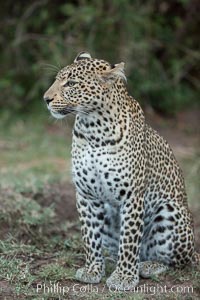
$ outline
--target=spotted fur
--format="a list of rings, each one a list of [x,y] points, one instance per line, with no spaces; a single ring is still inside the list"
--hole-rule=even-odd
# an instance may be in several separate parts
[[[90,54],[83,52],[76,57],[74,63],[62,69],[58,74],[54,83],[45,94],[44,98],[52,115],[57,118],[63,118],[69,113],[77,113],[73,133],[72,158],[73,168],[73,178],[77,193],[77,207],[80,217],[82,236],[85,249],[86,259],[85,266],[77,271],[76,278],[81,281],[91,283],[99,283],[104,273],[105,264],[102,249],[106,248],[116,261],[116,269],[107,280],[107,285],[121,290],[130,289],[139,283],[139,275],[146,277],[163,272],[170,266],[179,266],[194,262],[199,262],[199,256],[194,249],[194,237],[192,217],[188,207],[183,176],[171,149],[166,141],[145,122],[144,114],[139,104],[128,94],[125,82],[124,63],[112,65],[105,61],[91,58]]]

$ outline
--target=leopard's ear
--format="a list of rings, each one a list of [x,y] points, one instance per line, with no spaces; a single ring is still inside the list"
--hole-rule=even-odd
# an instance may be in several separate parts
[[[76,57],[74,61],[74,63],[78,62],[80,60],[87,59],[91,59],[92,58],[91,55],[87,52],[80,52]]]
[[[124,68],[125,65],[124,62],[121,62],[121,63],[113,65],[111,69],[109,70],[107,70],[101,74],[99,78],[102,84],[112,85],[118,78],[124,79],[122,80],[126,81],[126,78]]]

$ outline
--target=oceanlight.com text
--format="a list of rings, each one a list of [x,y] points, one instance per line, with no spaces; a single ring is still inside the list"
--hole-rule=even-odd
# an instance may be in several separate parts
[[[77,283],[72,285],[63,285],[58,282],[51,282],[47,283],[38,283],[36,287],[36,290],[37,294],[54,295],[58,295],[63,296],[68,294],[77,293],[75,294],[91,293],[98,294],[106,292],[110,292],[115,293],[122,292],[121,290],[119,291],[116,286],[116,288],[114,287],[110,288],[105,285],[100,285],[98,286],[90,284],[85,284],[85,285]],[[130,292],[138,294],[141,293],[152,295],[161,294],[193,294],[194,290],[192,285],[185,286],[179,285],[168,286],[166,285],[157,285],[159,284],[153,285],[144,284],[135,287],[128,291],[128,290],[124,289],[124,292]]]

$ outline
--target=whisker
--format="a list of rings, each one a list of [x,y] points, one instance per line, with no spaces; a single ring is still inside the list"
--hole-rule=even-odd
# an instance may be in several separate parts
[[[51,64],[44,63],[40,65],[44,68],[50,68],[58,72],[59,70],[60,72],[60,68],[56,66]]]
[[[80,113],[88,115],[88,112],[84,111],[80,109],[78,108],[80,107],[73,107],[75,108],[66,109],[66,111],[69,111],[73,113],[77,112]]]
[[[62,67],[59,61],[56,60],[57,66],[58,69],[59,67],[59,71]]]
[[[89,115],[89,113],[81,110],[79,109],[76,110],[76,111],[83,114]]]
[[[77,107],[81,109],[81,110],[86,112],[89,113],[93,111],[94,111],[94,107],[90,106],[87,105],[87,107],[80,105]]]
[[[53,65],[49,64],[40,64],[40,68],[46,72],[48,71],[48,73],[52,75],[52,74],[55,75],[61,70],[57,67]]]
[[[87,114],[88,114],[92,111],[87,110],[84,106],[80,105],[77,107],[77,110],[79,110],[86,113]]]
[[[63,118],[62,120],[64,124],[65,124],[67,128],[70,128],[70,126],[68,122],[68,119],[67,118]]]

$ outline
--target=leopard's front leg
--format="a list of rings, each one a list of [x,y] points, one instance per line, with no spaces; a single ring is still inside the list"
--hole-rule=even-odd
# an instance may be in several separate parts
[[[124,201],[123,205],[122,205],[120,214],[121,216],[121,226],[119,247],[118,256],[118,261],[117,266],[115,270],[107,280],[107,284],[110,289],[119,290],[123,291],[132,289],[138,284],[139,280],[139,256],[141,240],[143,229],[143,197],[134,197]]]
[[[103,225],[104,217],[104,213],[103,204],[99,201],[92,200],[88,200],[84,198],[78,194],[77,197],[77,207],[81,223],[81,227],[82,237],[84,244],[85,251],[86,257],[86,262],[84,267],[77,270],[76,275],[76,279],[83,282],[90,283],[100,283],[101,279],[105,272],[105,268],[104,261],[102,254],[102,238],[101,233]]]

